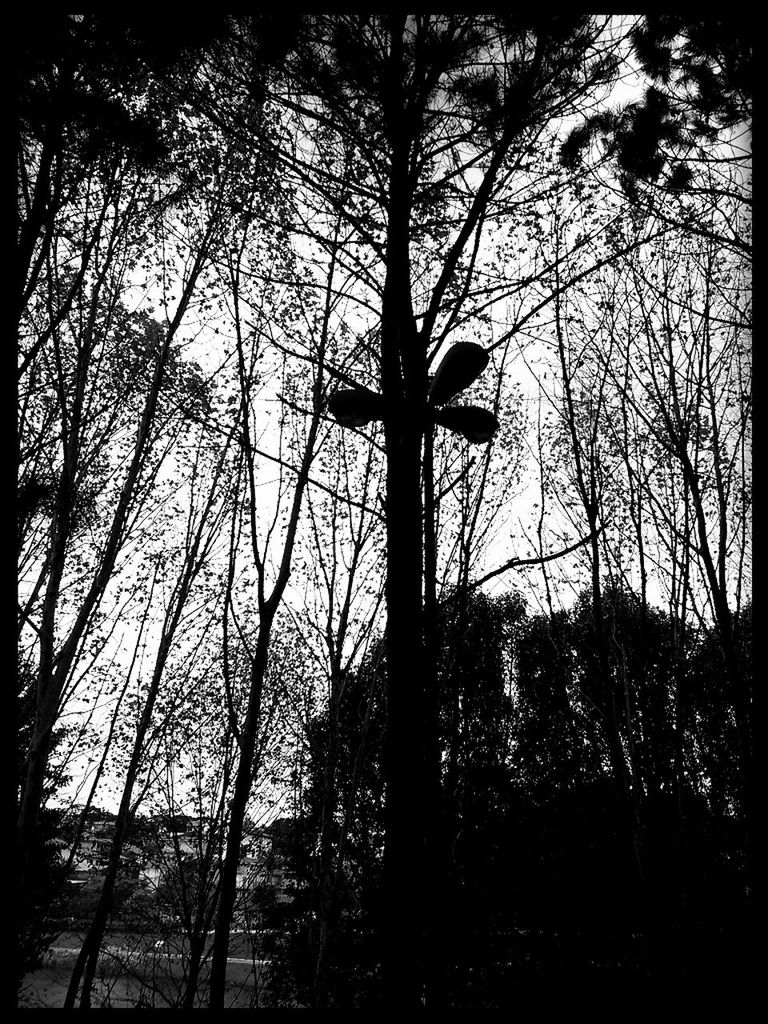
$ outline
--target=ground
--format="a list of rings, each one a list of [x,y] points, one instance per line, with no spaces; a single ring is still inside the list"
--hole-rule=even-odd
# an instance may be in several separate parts
[[[93,1005],[99,1007],[166,1007],[178,1004],[184,973],[183,959],[161,947],[156,949],[152,940],[145,939],[139,943],[133,935],[115,935],[105,941],[94,986]],[[80,937],[75,933],[62,933],[46,955],[42,967],[26,976],[21,992],[20,1005],[27,1008],[38,1007],[59,1008],[63,1005],[74,961],[80,946]],[[254,1007],[268,977],[269,965],[262,961],[254,963],[244,947],[244,941],[233,935],[231,955],[228,965],[226,1007]]]

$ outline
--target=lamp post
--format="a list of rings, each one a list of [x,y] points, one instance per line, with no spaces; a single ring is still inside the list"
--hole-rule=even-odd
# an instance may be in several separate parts
[[[424,581],[421,629],[425,670],[423,704],[413,709],[420,718],[417,745],[419,749],[412,752],[422,778],[414,781],[425,802],[422,827],[426,854],[432,857],[431,869],[424,872],[422,897],[429,911],[424,927],[426,932],[422,981],[430,1006],[439,989],[438,958],[433,954],[441,933],[435,922],[442,908],[440,884],[444,877],[441,850],[437,844],[440,815],[439,695],[437,681],[437,629],[435,499],[434,490],[434,432],[437,425],[459,434],[471,443],[489,443],[498,428],[498,420],[492,412],[474,405],[446,405],[478,378],[488,364],[489,353],[478,344],[463,342],[451,347],[440,362],[428,386],[422,427],[424,442],[422,466],[424,520],[422,550]],[[364,387],[337,390],[328,400],[328,410],[342,426],[359,427],[375,421],[382,421],[391,414],[381,394]],[[412,570],[421,573],[421,565]]]
[[[440,690],[438,676],[437,598],[436,587],[437,557],[435,484],[433,459],[435,427],[440,426],[462,436],[471,443],[488,443],[498,428],[498,421],[492,412],[474,405],[445,405],[478,378],[488,365],[489,355],[480,345],[461,343],[450,348],[437,367],[428,392],[428,418],[425,426],[423,466],[424,494],[424,636],[425,658],[424,759],[427,824],[426,829],[426,851],[430,869],[425,878],[427,905],[425,955],[425,982],[427,1006],[434,1010],[445,1008],[446,987],[441,976],[446,928],[445,884],[447,879],[447,852],[441,778],[440,721]]]
[[[435,581],[436,575],[435,503],[434,496],[434,427],[439,425],[466,438],[471,443],[489,443],[498,428],[498,420],[492,412],[475,405],[446,406],[448,402],[474,382],[487,366],[489,359],[488,351],[472,342],[460,342],[451,347],[440,362],[428,388],[426,421],[424,427],[423,477],[424,483],[424,576],[425,582],[424,599],[427,628],[434,634],[436,609]],[[342,426],[358,427],[385,418],[386,412],[383,396],[365,387],[359,386],[351,389],[338,390],[329,398],[328,409]],[[434,657],[434,644],[427,648]]]
[[[428,624],[436,614],[435,578],[436,572],[435,506],[434,495],[434,426],[441,426],[464,437],[471,443],[489,443],[498,428],[498,420],[492,412],[475,405],[446,406],[448,402],[476,380],[486,367],[489,360],[488,352],[479,345],[471,342],[462,342],[455,345],[445,354],[429,384],[424,439],[423,469],[425,522],[424,539],[425,617]],[[336,391],[327,402],[330,412],[341,425],[355,427],[385,418],[386,412],[383,395],[361,386]]]

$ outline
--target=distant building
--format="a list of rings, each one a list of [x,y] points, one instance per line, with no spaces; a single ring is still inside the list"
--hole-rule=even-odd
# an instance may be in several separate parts
[[[165,879],[178,870],[179,864],[196,865],[201,835],[205,835],[210,823],[187,816],[177,816],[167,823],[146,822],[133,842],[124,844],[121,856],[121,874],[139,879],[156,890]],[[254,829],[244,841],[242,857],[238,866],[236,883],[239,890],[260,889],[270,892],[276,903],[292,902],[293,894],[287,866],[287,846],[294,834],[295,822],[288,818],[280,818],[265,826]],[[69,881],[73,884],[82,884],[106,872],[113,838],[115,820],[111,818],[92,821],[86,826],[73,859]],[[71,852],[66,848],[61,853],[66,860]]]
[[[295,824],[294,819],[280,818],[267,825],[257,829],[247,840],[245,846],[245,854],[238,868],[238,885],[241,889],[246,886],[263,889],[271,892],[276,903],[290,903],[295,899],[287,865],[287,847],[294,834]]]
[[[197,858],[197,848],[193,835],[174,833],[164,830],[153,841],[145,843],[141,856],[141,862],[138,872],[138,877],[156,889],[167,875],[175,870],[179,862],[194,862]]]

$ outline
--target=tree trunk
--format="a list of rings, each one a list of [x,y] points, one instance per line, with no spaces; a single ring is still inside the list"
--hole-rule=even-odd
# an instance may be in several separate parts
[[[188,972],[184,994],[182,1000],[182,1010],[194,1009],[197,986],[205,943],[205,933],[195,933],[190,940],[190,953],[188,965]]]
[[[385,904],[383,976],[386,1002],[400,1011],[421,1006],[422,990],[421,975],[423,915],[424,805],[422,797],[423,741],[421,725],[423,714],[424,656],[422,639],[420,445],[420,433],[407,426],[388,430],[387,449],[388,492],[387,503],[387,711],[385,766],[387,784],[384,900]]]
[[[410,141],[402,129],[404,106],[402,94],[402,23],[394,17],[391,38],[391,157],[387,236],[387,269],[382,302],[381,341],[381,382],[386,411],[385,436],[387,479],[386,518],[387,550],[386,606],[387,708],[384,755],[386,786],[382,974],[385,1004],[401,1013],[422,1006],[424,831],[423,804],[424,749],[423,736],[424,650],[423,646],[421,442],[426,405],[426,362],[423,343],[416,330],[411,301],[409,240],[410,228],[410,202],[409,169]],[[394,123],[399,116],[399,130]]]
[[[326,971],[329,936],[332,928],[335,900],[335,870],[333,852],[333,823],[337,802],[336,766],[340,692],[340,681],[338,672],[334,670],[331,680],[331,695],[329,713],[329,733],[323,779],[317,897],[317,934],[313,983],[313,1008],[324,1009],[327,1003]]]
[[[255,769],[254,756],[261,716],[261,704],[271,631],[274,613],[260,622],[258,641],[251,665],[250,691],[247,715],[240,737],[240,755],[232,800],[224,861],[222,867],[220,898],[215,926],[211,966],[209,1007],[224,1009],[229,933],[235,906],[237,874],[245,815]]]
[[[589,523],[593,535],[592,544],[592,592],[595,644],[598,655],[606,738],[619,808],[627,809],[627,828],[632,848],[640,886],[645,885],[646,875],[642,822],[639,793],[631,783],[621,738],[615,688],[611,669],[606,636],[600,576],[599,546],[596,530],[596,518],[590,518]]]
[[[117,878],[126,827],[121,814],[116,825],[116,831],[105,878],[97,907],[74,966],[64,1004],[64,1009],[72,1009],[82,977],[80,1008],[87,1009],[91,1008],[91,993],[102,942],[109,920],[115,883]]]
[[[431,1010],[446,1008],[446,993],[443,937],[446,933],[444,896],[447,879],[447,838],[444,825],[440,738],[440,683],[438,673],[437,586],[436,582],[437,550],[435,517],[434,428],[427,422],[424,435],[423,482],[424,492],[424,703],[425,787],[424,795],[425,847],[425,971],[424,978],[426,1007]]]

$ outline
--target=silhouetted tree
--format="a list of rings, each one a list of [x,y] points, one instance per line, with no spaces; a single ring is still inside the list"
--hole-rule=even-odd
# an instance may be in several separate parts
[[[64,815],[66,809],[56,806],[55,796],[70,780],[59,770],[48,773],[43,795],[44,803],[40,813],[40,824],[35,836],[35,844],[30,853],[29,884],[20,906],[20,927],[17,941],[12,948],[12,974],[16,987],[20,985],[25,974],[41,965],[43,954],[60,931],[59,919],[63,902],[62,892],[66,878],[65,862],[62,856]],[[19,729],[16,761],[17,773],[15,781],[17,786],[22,785],[24,774],[24,757],[34,723],[34,669],[22,664],[18,676],[19,693],[17,699]],[[62,725],[53,733],[51,747],[53,754],[65,737],[66,729]]]
[[[724,694],[716,689],[719,656],[710,631],[690,635],[685,657],[688,713],[684,724],[685,774],[682,810],[675,775],[673,622],[626,590],[605,586],[603,600],[611,672],[622,678],[632,704],[632,728],[643,800],[645,851],[657,912],[650,924],[628,834],[624,799],[613,783],[596,674],[591,590],[585,591],[570,611],[527,617],[519,600],[470,595],[461,613],[456,594],[441,606],[438,639],[441,702],[442,824],[450,857],[442,888],[447,897],[439,955],[446,1004],[454,1008],[502,1007],[558,982],[583,995],[632,984],[639,994],[676,986],[681,989],[722,955],[728,977],[736,977],[739,953],[727,951],[728,940],[744,953],[745,914],[737,822],[720,792],[734,783],[709,774],[719,765],[725,773],[736,741]],[[338,853],[337,906],[328,946],[329,997],[333,1006],[375,1006],[379,993],[374,973],[384,817],[380,767],[385,723],[382,667],[372,660],[348,677],[337,723],[337,776],[347,832]],[[311,987],[311,958],[305,940],[311,929],[323,767],[328,721],[322,714],[312,724],[304,789],[304,846],[297,851],[297,874],[308,897],[296,904],[292,950],[301,992]],[[620,723],[622,744],[630,742],[629,721]],[[334,836],[340,834],[341,814],[334,821]]]
[[[626,195],[643,207],[695,234],[700,233],[730,247],[743,255],[751,255],[750,229],[751,195],[750,188],[752,92],[753,88],[752,38],[755,24],[746,12],[722,12],[693,17],[689,14],[649,14],[639,18],[629,34],[633,54],[645,76],[651,80],[641,100],[631,102],[618,111],[603,110],[573,129],[563,146],[562,159],[572,168],[596,137],[602,140],[607,158],[614,161]],[[694,199],[699,205],[675,208],[666,200]],[[722,206],[725,217],[701,218],[701,210],[716,210]],[[737,216],[727,216],[732,205]]]

